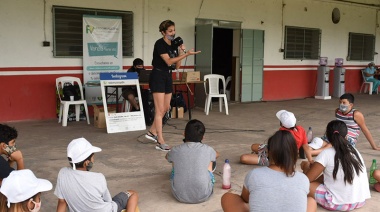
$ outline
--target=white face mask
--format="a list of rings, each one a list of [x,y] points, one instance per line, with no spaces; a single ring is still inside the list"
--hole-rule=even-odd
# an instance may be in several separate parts
[[[34,199],[30,199],[30,201],[34,203],[34,208],[33,209],[29,209],[30,212],[39,212],[41,208],[41,199],[39,203],[38,203],[34,201],[32,200]]]
[[[166,38],[171,41],[174,40],[175,35],[166,35]]]

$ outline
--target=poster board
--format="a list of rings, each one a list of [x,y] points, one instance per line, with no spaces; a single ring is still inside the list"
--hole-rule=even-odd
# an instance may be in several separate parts
[[[136,72],[115,72],[113,73],[100,73],[100,82],[106,123],[107,133],[114,133],[132,131],[145,130],[146,128],[145,122],[144,113],[138,76]],[[138,100],[140,104],[140,111],[129,112],[113,113],[108,113],[108,108],[105,90],[105,86],[118,88],[121,87],[129,85],[136,85],[137,89]]]

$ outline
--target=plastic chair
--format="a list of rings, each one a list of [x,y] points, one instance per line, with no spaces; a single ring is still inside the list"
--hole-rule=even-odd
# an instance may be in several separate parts
[[[362,93],[362,89],[364,93],[365,93],[368,87],[369,87],[368,93],[370,94],[368,95],[372,95],[373,86],[373,82],[370,82],[366,81],[365,73],[365,69],[362,69],[361,72],[363,80],[363,82],[360,89],[360,93]],[[378,93],[378,87],[377,89],[377,95]],[[364,89],[364,91],[363,88],[363,86],[365,86]]]
[[[222,100],[224,100],[226,115],[228,115],[228,108],[226,92],[226,85],[225,81],[224,76],[215,74],[204,75],[204,86],[206,97],[205,104],[205,108],[204,110],[207,116],[209,113],[210,107],[212,100],[212,98],[219,98],[219,111],[222,112]],[[219,90],[219,84],[220,80],[222,81],[223,85],[223,90],[221,93]]]
[[[60,107],[59,118],[58,123],[60,123],[62,119],[62,126],[66,127],[67,125],[68,114],[70,105],[75,105],[76,121],[79,121],[80,117],[80,107],[83,103],[86,114],[87,123],[90,124],[90,120],[89,119],[87,103],[85,99],[84,100],[83,89],[82,84],[80,79],[76,77],[60,77],[56,79],[56,87],[58,94],[61,94],[60,90],[63,89],[64,86],[66,82],[71,83],[73,86],[75,83],[79,85],[81,98],[82,99],[78,100],[70,101],[62,100],[61,95],[59,95],[60,103]],[[63,113],[63,118],[62,116]]]

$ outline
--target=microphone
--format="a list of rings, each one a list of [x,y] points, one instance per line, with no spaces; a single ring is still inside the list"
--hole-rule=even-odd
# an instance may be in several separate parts
[[[180,37],[175,37],[177,38],[173,39],[172,44],[175,48],[177,48],[183,44],[183,39]],[[182,52],[183,50],[186,55],[186,50],[185,50],[181,48]]]

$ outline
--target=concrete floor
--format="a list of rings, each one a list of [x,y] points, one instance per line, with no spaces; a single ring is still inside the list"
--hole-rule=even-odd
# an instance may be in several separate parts
[[[239,155],[250,152],[250,144],[258,142],[263,142],[279,128],[279,122],[275,116],[277,110],[285,109],[296,113],[297,123],[307,129],[310,125],[313,129],[314,137],[322,135],[328,122],[334,119],[334,110],[338,105],[338,99],[326,100],[309,99],[274,102],[246,103],[229,103],[229,116],[219,112],[216,103],[208,116],[204,115],[203,108],[194,108],[193,113],[193,118],[201,120],[206,125],[206,132],[204,142],[220,152],[220,156],[217,161],[218,165],[215,172],[216,182],[213,196],[206,202],[199,204],[185,204],[177,202],[171,195],[169,178],[171,171],[171,164],[165,160],[165,152],[155,150],[155,144],[143,138],[145,131],[107,134],[105,129],[94,128],[92,119],[89,126],[85,121],[77,122],[69,122],[67,127],[63,127],[55,120],[15,122],[6,123],[17,128],[19,132],[17,143],[18,148],[23,152],[26,167],[32,169],[37,177],[49,179],[55,187],[57,175],[61,167],[68,166],[66,150],[68,144],[73,138],[84,137],[94,145],[102,148],[102,152],[96,154],[93,172],[102,172],[106,177],[111,195],[130,189],[138,191],[140,196],[139,207],[142,212],[203,211],[213,212],[222,211],[220,201],[221,197],[226,191],[221,188],[221,180],[222,165],[225,159],[230,159],[232,168],[232,192],[241,193],[243,181],[248,171],[259,166],[243,165],[239,163]],[[380,112],[378,104],[380,96],[374,95],[355,94],[356,100],[355,107],[364,113],[367,125],[378,144],[380,133],[378,129]],[[183,131],[188,119],[171,119],[164,129],[164,136],[168,145],[178,145],[182,143]],[[357,146],[363,156],[368,170],[373,158],[380,162],[380,152],[372,150],[362,133]],[[42,211],[54,211],[58,200],[53,193],[54,187],[52,191],[44,193],[42,199]],[[379,211],[379,202],[380,194],[371,188],[372,197],[363,208],[355,211]],[[326,211],[319,206],[317,211]],[[298,165],[303,160],[299,159]]]

